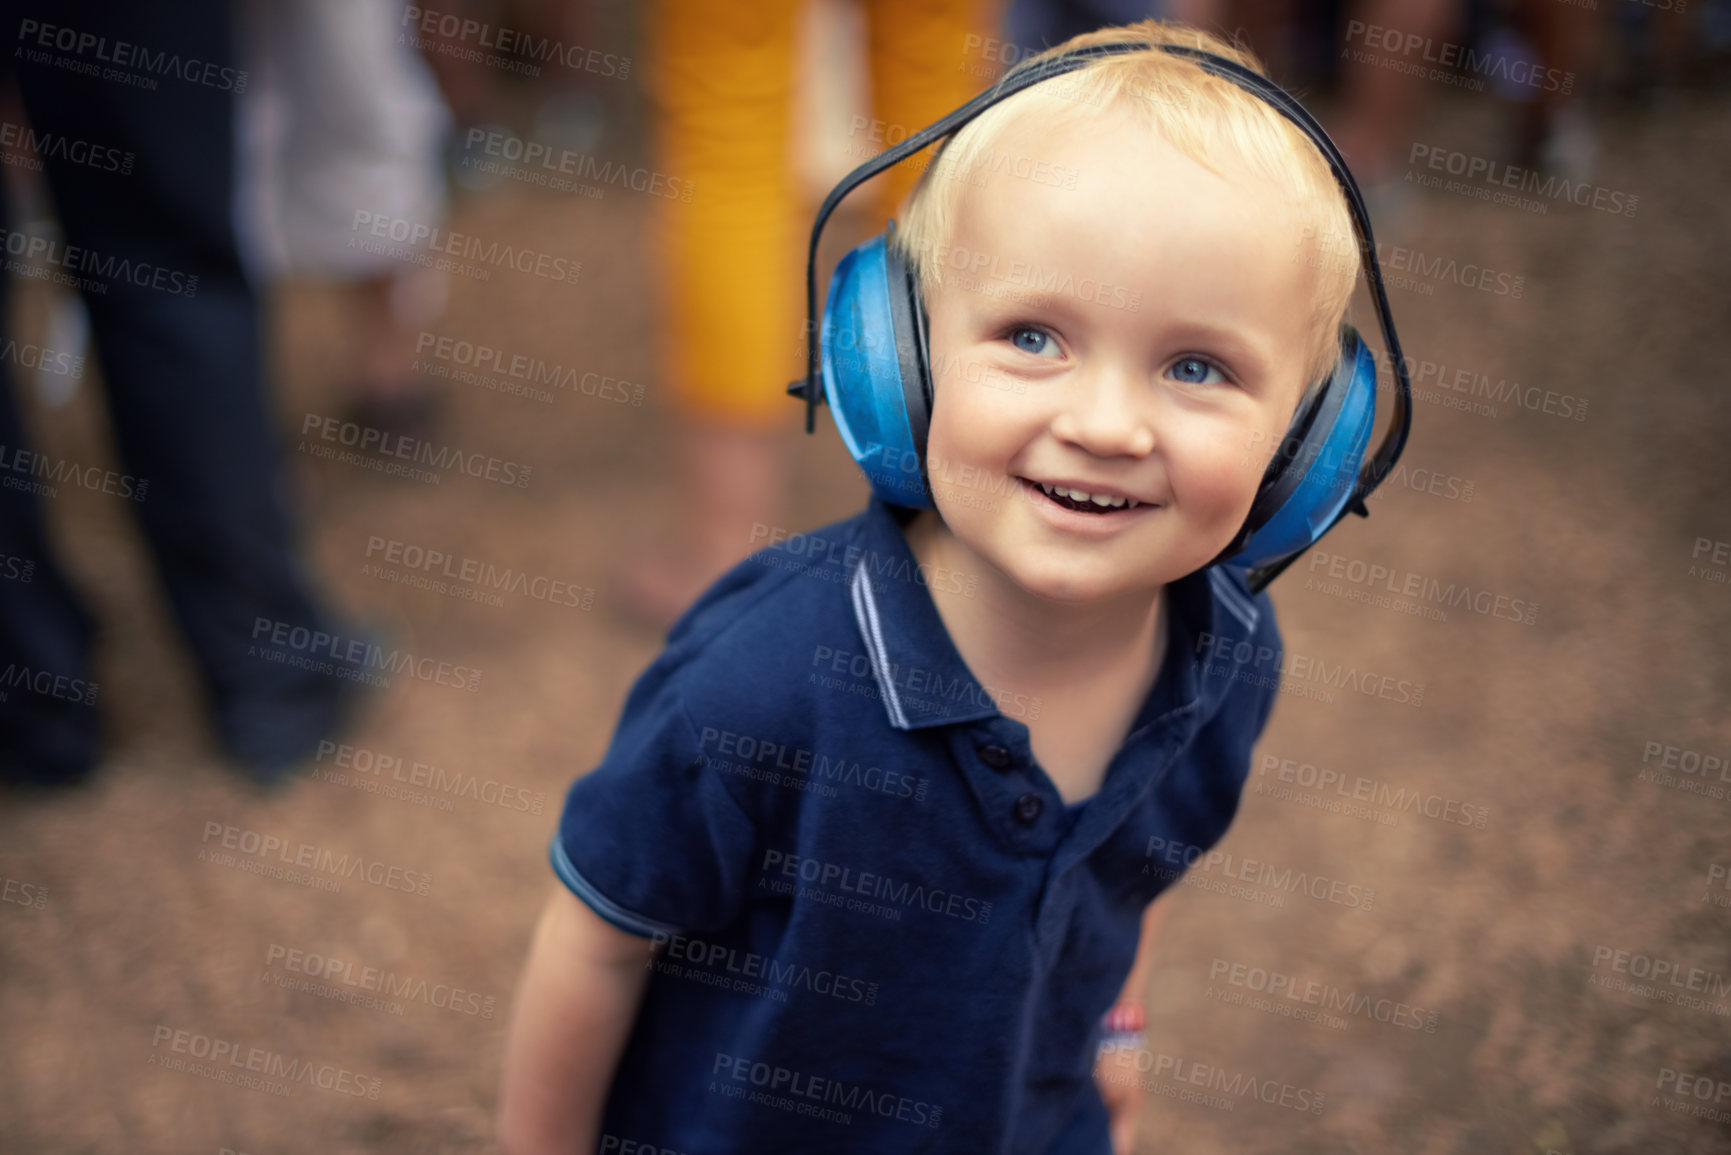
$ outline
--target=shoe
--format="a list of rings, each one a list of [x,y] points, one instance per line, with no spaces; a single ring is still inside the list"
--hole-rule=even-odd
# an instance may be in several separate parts
[[[426,441],[438,429],[444,408],[442,395],[418,373],[412,373],[413,386],[382,392],[358,386],[342,414],[344,420],[390,435]]]
[[[35,793],[57,793],[70,791],[86,785],[94,776],[99,764],[97,757],[78,760],[57,759],[0,746],[0,791],[14,790]]]
[[[87,719],[64,713],[48,715],[39,711],[29,725],[28,736],[15,733],[0,733],[0,785],[52,791],[73,789],[82,786],[93,777],[100,764],[100,742],[98,714],[93,706],[76,707],[88,713]]]
[[[379,698],[383,688],[364,678],[309,671],[294,682],[227,697],[217,711],[216,724],[219,740],[243,778],[271,791],[295,779],[317,756],[321,748],[352,732]],[[350,626],[343,636],[362,639],[369,653],[382,643],[372,631]],[[367,675],[364,667],[353,667],[352,674]]]

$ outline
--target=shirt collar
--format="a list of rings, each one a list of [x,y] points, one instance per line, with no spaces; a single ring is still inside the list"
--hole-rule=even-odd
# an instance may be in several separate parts
[[[969,670],[950,637],[928,589],[928,582],[952,580],[947,574],[922,571],[900,528],[916,511],[886,503],[873,494],[862,519],[857,555],[848,573],[848,586],[856,620],[889,723],[901,731],[968,722],[1003,714],[1014,717],[1018,713],[1016,696],[1004,689],[982,686]],[[1172,638],[1160,682],[1141,714],[1147,716],[1158,701],[1169,708],[1194,701],[1205,691],[1218,689],[1219,679],[1199,678],[1201,639],[1205,634],[1240,639],[1254,634],[1261,611],[1252,598],[1216,566],[1186,576],[1168,585]],[[1154,719],[1140,715],[1133,730]]]

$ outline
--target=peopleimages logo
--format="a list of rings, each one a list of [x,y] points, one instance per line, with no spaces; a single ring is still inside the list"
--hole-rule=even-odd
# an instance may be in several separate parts
[[[1589,398],[1523,384],[1504,377],[1492,378],[1488,373],[1408,356],[1402,362],[1409,376],[1414,400],[1489,417],[1497,416],[1498,410],[1492,402],[1573,421],[1585,421]],[[1380,364],[1392,370],[1393,360],[1387,353],[1376,355]]]
[[[1288,649],[1281,654],[1277,663],[1274,649],[1239,639],[1204,632],[1198,638],[1195,652],[1205,660],[1204,674],[1225,677],[1258,687],[1277,684],[1282,692],[1292,692],[1295,683],[1307,685],[1306,697],[1327,694],[1319,700],[1333,702],[1330,690],[1342,689],[1419,708],[1423,704],[1425,685],[1375,671],[1361,671],[1348,663],[1329,664],[1326,660]],[[1263,673],[1258,671],[1263,665],[1272,667]]]
[[[281,621],[260,617],[255,620],[247,656],[374,685],[387,686],[389,681],[369,671],[377,670],[403,674],[424,681],[477,693],[480,687],[481,670],[394,649],[388,649],[362,638],[344,636]]]
[[[436,254],[495,268],[505,267],[558,283],[577,284],[583,267],[581,261],[450,230],[424,222],[363,210],[355,210],[351,226],[350,247],[401,257],[404,249],[416,257],[431,258]],[[469,269],[453,267],[452,271],[473,275]],[[377,238],[391,243],[382,245],[366,238]],[[490,270],[479,269],[483,281]],[[389,244],[401,245],[401,250],[393,251]]]
[[[1464,608],[1481,616],[1527,625],[1536,625],[1537,603],[1464,583],[1450,582],[1385,565],[1318,550],[1313,552],[1303,588],[1351,600],[1446,622],[1448,608]]]
[[[770,876],[776,875],[810,885],[798,888],[801,896],[830,905],[854,907],[877,905],[842,896],[857,895],[895,905],[870,911],[900,920],[901,910],[918,908],[969,922],[988,923],[994,904],[918,881],[899,880],[888,876],[768,848],[760,865],[769,889],[777,893],[790,893],[794,887]]]
[[[136,157],[132,152],[48,131],[38,131],[28,125],[9,121],[0,121],[0,150],[18,149],[17,153],[7,152],[0,154],[0,162],[40,172],[46,159],[129,176],[133,168]]]
[[[1224,981],[1227,986],[1289,1002],[1415,1031],[1435,1033],[1440,1018],[1436,1012],[1386,998],[1376,998],[1355,990],[1343,990],[1335,984],[1303,979],[1279,971],[1216,957],[1210,964],[1208,976],[1210,982]],[[1302,1017],[1284,1013],[1283,1017]]]
[[[9,691],[20,690],[55,699],[86,705],[95,705],[99,688],[97,683],[10,661],[0,672],[0,703],[7,700]]]
[[[0,902],[9,903],[40,910],[45,909],[48,901],[48,889],[44,886],[0,875]]]
[[[939,1127],[943,1111],[941,1106],[894,1093],[750,1059],[717,1052],[712,1070],[711,1090],[763,1105],[774,1106],[800,1114],[848,1124],[852,1118],[835,1109],[865,1112],[919,1126]],[[730,1087],[724,1079],[763,1088],[758,1092],[748,1094],[744,1087]]]
[[[1613,972],[1632,974],[1634,977],[1661,981],[1692,991],[1703,991],[1718,996],[1731,995],[1731,977],[1698,967],[1686,966],[1671,959],[1661,958],[1598,943],[1594,950],[1593,966],[1597,968],[1606,963]]]
[[[609,402],[642,406],[645,385],[591,370],[582,372],[523,354],[512,353],[488,345],[422,331],[417,338],[415,368],[431,376],[477,384],[492,390],[526,396],[549,404],[554,399],[551,392],[538,386],[547,386]]]
[[[1550,175],[1497,160],[1415,141],[1409,151],[1409,164],[1424,163],[1430,170],[1554,200],[1561,200],[1611,214],[1634,217],[1640,199],[1634,195],[1583,182],[1570,181],[1566,176]]]
[[[1241,858],[1227,852],[1169,840],[1157,835],[1149,837],[1142,873],[1169,881],[1181,879],[1182,884],[1217,893],[1259,901],[1272,906],[1283,906],[1285,901],[1266,901],[1284,894],[1299,894],[1352,909],[1368,911],[1374,906],[1376,888],[1255,859]],[[1219,876],[1249,885],[1249,890],[1204,877],[1217,871]]]
[[[1656,740],[1647,740],[1644,747],[1637,779],[1722,801],[1731,797],[1731,758],[1731,752],[1716,755]]]
[[[845,583],[857,564],[867,564],[873,574],[892,580],[909,581],[920,586],[969,597],[974,596],[979,577],[941,566],[888,555],[817,534],[799,533],[759,522],[754,524],[748,540],[752,546],[783,547],[780,552],[825,567],[824,578]],[[752,555],[762,564],[774,564],[774,554],[763,552]]]
[[[1078,279],[1072,271],[1045,268],[1021,259],[1006,261],[997,254],[942,243],[934,252],[934,267],[941,272],[953,269],[959,288],[987,291],[976,278],[983,277],[991,281],[1028,290],[1030,294],[1049,296],[1066,296],[1081,301],[1133,312],[1139,308],[1142,292],[1085,276]]]
[[[1105,1076],[1111,1082],[1136,1084],[1142,1091],[1216,1109],[1231,1110],[1246,1098],[1302,1113],[1321,1114],[1327,1100],[1324,1092],[1219,1066],[1143,1049],[1133,1054],[1134,1069],[1147,1077],[1141,1078],[1124,1073]]]
[[[1405,289],[1427,296],[1433,295],[1438,282],[1515,299],[1524,298],[1525,277],[1472,262],[1462,263],[1451,257],[1431,256],[1421,250],[1377,241],[1373,250],[1388,289]],[[1354,235],[1320,233],[1312,226],[1305,226],[1299,231],[1293,260],[1314,268],[1342,265],[1357,269],[1361,262],[1359,243]]]
[[[60,351],[26,342],[22,343],[8,339],[0,343],[0,361],[8,361],[25,369],[78,379],[82,378],[86,359],[83,355]]]
[[[243,1047],[240,1043],[157,1023],[153,1031],[150,1065],[194,1074],[220,1081],[287,1096],[293,1083],[307,1083],[327,1091],[371,1099],[378,1099],[382,1080],[353,1072],[334,1064],[305,1061],[258,1046]],[[197,1060],[208,1060],[209,1066],[202,1070],[172,1056],[185,1055]],[[248,1074],[254,1072],[277,1082],[266,1088]]]
[[[55,238],[22,231],[0,229],[0,246],[9,257],[18,258],[7,262],[8,271],[105,295],[113,285],[124,283],[188,298],[195,298],[199,282],[198,276],[145,261],[103,252]]]
[[[833,756],[759,736],[703,725],[699,740],[708,766],[774,784],[785,783],[830,797],[838,796],[832,785],[844,784],[887,795],[924,801],[930,781],[897,770],[859,763],[838,750]]]
[[[1443,822],[1483,830],[1487,824],[1489,808],[1413,788],[1396,786],[1360,775],[1349,777],[1340,771],[1265,753],[1256,772],[1260,779],[1273,769],[1278,783],[1294,785],[1300,789],[1257,782],[1253,792],[1353,817],[1364,817],[1384,825],[1396,825],[1401,811]]]
[[[629,77],[633,59],[494,24],[436,9],[405,5],[401,19],[406,38],[419,48],[426,47],[422,40],[438,35],[453,42],[458,51],[447,51],[447,45],[439,45],[440,53],[482,64],[523,66],[510,69],[538,76],[537,64],[554,64],[608,78],[623,80]],[[472,43],[478,48],[463,50],[459,47]]]
[[[885,662],[888,683],[897,693],[897,700],[928,715],[948,714],[958,704],[991,705],[1010,717],[1037,720],[1043,705],[1042,697],[998,689],[977,682],[965,672],[947,680],[939,672],[893,662]],[[822,688],[874,697],[876,680],[880,676],[867,653],[820,645],[815,647],[808,682]]]
[[[370,534],[364,554],[368,560],[361,572],[409,584],[417,584],[411,577],[431,578],[430,588],[442,593],[452,593],[445,580],[467,587],[484,587],[486,591],[511,593],[559,606],[587,610],[592,609],[595,589],[510,567],[500,568],[493,564],[446,551]],[[387,569],[379,564],[381,560],[392,568]]]
[[[368,748],[336,743],[328,739],[319,741],[313,777],[374,792],[416,800],[418,787],[441,803],[436,809],[451,810],[450,800],[472,799],[501,809],[537,815],[542,813],[547,794],[463,771],[449,771],[428,763],[406,760],[401,756]]]
[[[433,880],[430,874],[346,852],[339,854],[329,848],[303,842],[292,844],[285,838],[207,819],[200,844],[208,848],[214,839],[217,849],[235,851],[264,863],[276,851],[276,860],[294,867],[304,867],[343,879],[358,879],[373,886],[425,896]],[[200,849],[200,860],[228,866],[237,865],[232,855],[224,855],[209,849]]]
[[[1482,91],[1484,80],[1489,79],[1566,95],[1573,92],[1576,77],[1574,73],[1548,67],[1504,53],[1489,51],[1353,19],[1348,21],[1345,39],[1349,44],[1357,40],[1372,52],[1405,59],[1406,65],[1396,70],[1451,83],[1456,82],[1453,69],[1469,75],[1475,83],[1464,86]],[[1368,62],[1362,54],[1354,54],[1354,60]],[[1383,66],[1388,67],[1394,62],[1386,61]]]
[[[418,1001],[426,1006],[483,1019],[493,1019],[497,998],[447,983],[429,983],[426,979],[398,974],[391,969],[365,965],[325,953],[272,943],[266,948],[265,971],[260,979],[337,1001],[354,1002],[356,992],[397,1000]],[[294,985],[271,972],[278,968],[307,977],[312,983]],[[400,1006],[390,1003],[391,1013],[401,1014]]]
[[[580,191],[583,187],[563,177],[577,178],[670,200],[691,203],[695,189],[691,182],[643,167],[632,168],[625,164],[519,137],[509,132],[476,127],[466,131],[465,149],[479,149],[483,155],[505,163],[481,171],[498,171],[524,182],[553,188],[558,191]],[[604,193],[604,189],[595,187],[595,194]],[[513,167],[513,162],[521,162],[522,168]]]
[[[761,954],[732,946],[657,932],[653,937],[650,967],[659,973],[778,1002],[787,1002],[789,990],[799,990],[852,1003],[875,1006],[879,984],[832,971]]]
[[[528,487],[533,466],[464,450],[457,446],[443,445],[361,424],[308,412],[303,416],[301,450],[306,452],[308,435],[316,442],[312,448],[316,455],[346,460],[385,472],[402,472],[408,475],[421,474],[428,478],[442,478],[442,474],[416,469],[409,465],[360,456],[369,453],[429,467],[434,470],[452,470],[507,486]],[[360,453],[338,454],[333,448],[317,446],[317,441],[353,448]]]
[[[246,90],[249,75],[246,71],[122,40],[114,40],[83,30],[22,18],[16,35],[22,46],[17,52],[32,63],[57,65],[79,74],[131,83],[146,89],[156,88],[156,77],[172,77],[186,82],[240,94]],[[48,52],[68,53],[69,57],[51,57]]]

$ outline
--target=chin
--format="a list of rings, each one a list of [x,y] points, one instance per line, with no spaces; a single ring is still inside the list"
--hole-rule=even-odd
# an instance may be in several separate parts
[[[1024,565],[1007,569],[1008,575],[1030,594],[1058,603],[1084,603],[1121,595],[1132,591],[1134,585],[1117,576],[1077,574],[1073,567],[1031,568]]]

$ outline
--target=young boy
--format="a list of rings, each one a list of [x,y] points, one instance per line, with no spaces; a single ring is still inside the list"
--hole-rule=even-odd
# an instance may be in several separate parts
[[[724,576],[672,628],[666,650],[635,683],[603,763],[573,784],[551,853],[562,887],[538,925],[512,1016],[499,1114],[507,1151],[717,1154],[735,1152],[1129,1152],[1139,1094],[1133,1081],[1094,1079],[1103,1016],[1146,986],[1150,903],[1230,825],[1256,740],[1272,708],[1280,639],[1267,596],[1250,596],[1239,571],[1207,566],[1242,526],[1265,466],[1307,387],[1331,365],[1356,269],[1309,253],[1301,239],[1352,235],[1345,203],[1316,147],[1258,98],[1160,50],[1107,57],[1006,99],[959,131],[912,192],[896,242],[921,274],[935,390],[927,458],[936,512],[871,501],[864,513],[762,550]],[[1190,44],[1255,66],[1219,40],[1152,22],[1088,34],[1060,47],[1134,39]]]

